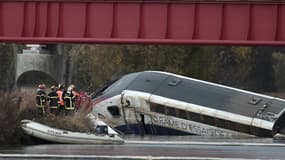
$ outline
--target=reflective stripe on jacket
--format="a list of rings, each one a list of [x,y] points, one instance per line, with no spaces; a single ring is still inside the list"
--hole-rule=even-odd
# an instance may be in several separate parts
[[[55,109],[57,109],[59,106],[59,97],[57,96],[50,96],[52,97],[48,96],[49,103],[49,107]]]
[[[65,109],[68,110],[74,110],[75,108],[75,96],[71,95],[71,96],[66,95],[64,98],[65,105]]]
[[[37,106],[41,108],[45,107],[46,105],[46,93],[44,91],[40,90],[38,92],[37,90],[36,100]]]

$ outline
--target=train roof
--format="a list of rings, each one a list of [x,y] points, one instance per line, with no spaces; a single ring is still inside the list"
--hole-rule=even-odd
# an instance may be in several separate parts
[[[218,84],[213,83],[200,80],[170,73],[158,71],[145,71],[131,74],[131,79],[128,83],[125,88],[127,90],[132,90],[144,92],[160,96],[185,102],[203,106],[208,107],[219,110],[243,115],[247,116],[254,117],[258,110],[264,106],[268,107],[266,111],[275,114],[280,114],[284,111],[285,105],[285,100],[265,95],[243,90]],[[122,78],[128,77],[128,74]]]
[[[269,98],[270,99],[274,99],[282,101],[284,101],[285,103],[285,99],[283,99],[276,97],[266,95],[253,92],[245,90],[232,87],[227,86],[220,84],[215,83],[201,80],[197,79],[184,76],[175,74],[173,73],[166,72],[160,71],[143,71],[145,72],[149,72],[160,73],[169,75],[177,77],[184,79],[189,79],[187,80],[195,81],[197,82],[206,84],[211,85],[218,87],[223,87],[221,88],[229,89],[235,91],[244,93],[254,95],[261,97]]]

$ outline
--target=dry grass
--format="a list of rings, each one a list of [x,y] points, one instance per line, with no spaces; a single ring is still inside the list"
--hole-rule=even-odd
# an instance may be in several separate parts
[[[91,130],[92,130],[92,125],[88,119],[85,114],[82,114],[78,113],[74,115],[62,116],[56,116],[52,114],[48,114],[47,116],[40,118],[36,119],[36,121],[47,125],[52,127],[61,129],[73,131],[88,132]]]

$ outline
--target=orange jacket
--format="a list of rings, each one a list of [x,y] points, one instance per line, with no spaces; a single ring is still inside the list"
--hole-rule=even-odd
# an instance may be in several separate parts
[[[59,99],[59,103],[62,107],[64,105],[64,101],[62,95],[63,97],[63,91],[62,90],[58,90],[56,93],[58,94]]]

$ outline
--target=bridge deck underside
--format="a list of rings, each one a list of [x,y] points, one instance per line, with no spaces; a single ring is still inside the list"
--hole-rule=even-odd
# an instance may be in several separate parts
[[[83,43],[131,43],[154,44],[216,44],[251,45],[285,45],[285,4],[245,3],[176,3],[172,1],[168,3],[154,3],[150,1],[142,2],[127,2],[119,1],[115,2],[89,1],[10,1],[0,1],[0,41],[11,42],[56,43],[60,42]]]

